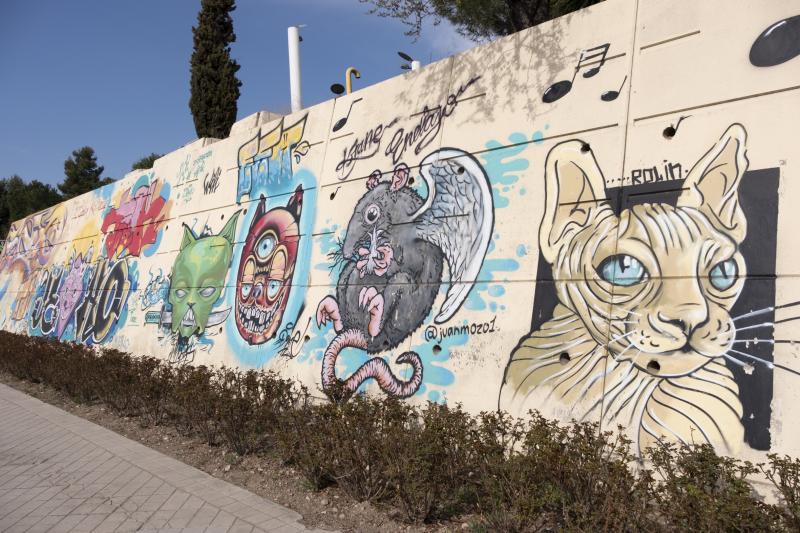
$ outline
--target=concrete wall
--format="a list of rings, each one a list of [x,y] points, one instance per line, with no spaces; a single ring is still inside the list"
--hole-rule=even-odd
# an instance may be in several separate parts
[[[151,171],[133,172],[118,182],[13,224],[2,259],[0,320],[4,329],[161,356],[171,361],[274,369],[319,391],[343,388],[462,405],[473,411],[502,407],[521,414],[534,407],[551,416],[601,421],[606,428],[622,423],[640,448],[658,437],[712,443],[724,452],[755,458],[767,450],[800,455],[800,442],[790,409],[799,402],[800,246],[796,246],[800,187],[797,128],[800,123],[800,2],[770,0],[609,0],[593,7],[275,121],[264,113],[241,121],[227,140],[196,142],[159,159]]]

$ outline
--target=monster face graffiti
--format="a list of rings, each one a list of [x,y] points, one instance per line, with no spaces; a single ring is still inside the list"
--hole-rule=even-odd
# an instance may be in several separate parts
[[[192,229],[184,224],[184,232],[179,253],[173,266],[168,297],[171,311],[162,311],[161,324],[169,326],[172,333],[177,335],[177,349],[181,352],[188,350],[188,341],[193,337],[204,335],[207,327],[219,325],[225,320],[230,312],[230,308],[214,312],[213,308],[220,296],[224,287],[224,283],[232,258],[236,226],[239,215],[238,211],[231,217],[218,235],[206,235],[196,236]]]
[[[242,251],[238,273],[238,287],[236,301],[236,325],[241,336],[251,345],[263,344],[276,336],[289,298],[300,238],[298,226],[301,213],[303,193],[302,187],[298,187],[285,206],[266,211],[266,198],[261,196]]]
[[[493,205],[489,179],[482,167],[471,155],[457,149],[442,149],[428,155],[420,165],[420,176],[427,186],[428,196],[424,199],[409,185],[410,169],[404,164],[399,164],[388,181],[377,170],[367,182],[368,191],[359,201],[349,222],[345,238],[337,257],[344,264],[337,285],[336,297],[327,296],[318,305],[316,316],[319,326],[331,321],[337,334],[325,352],[322,369],[322,386],[331,397],[348,396],[369,378],[375,379],[383,391],[393,396],[404,398],[413,395],[421,386],[423,369],[419,354],[409,351],[400,355],[395,362],[409,364],[414,369],[411,377],[404,381],[397,379],[384,359],[374,356],[343,382],[335,375],[336,359],[345,346],[356,347],[374,353],[394,348],[420,327],[431,310],[442,280],[445,258],[449,267],[451,285],[435,321],[440,324],[451,318],[464,302],[477,276],[486,254],[493,225]]]

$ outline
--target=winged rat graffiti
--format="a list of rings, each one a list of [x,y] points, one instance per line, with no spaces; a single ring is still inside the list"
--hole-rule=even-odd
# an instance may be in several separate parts
[[[427,197],[423,198],[411,187],[410,168],[402,163],[396,166],[390,179],[384,179],[381,171],[375,171],[367,181],[367,192],[359,198],[336,259],[344,264],[337,283],[336,295],[323,297],[318,306],[316,316],[318,326],[332,322],[336,335],[325,351],[322,367],[322,385],[327,394],[335,399],[346,398],[368,379],[375,379],[382,390],[395,397],[406,398],[416,393],[422,383],[423,366],[419,355],[412,351],[403,352],[396,360],[397,364],[409,364],[414,371],[407,380],[400,380],[382,357],[374,356],[343,381],[336,376],[336,362],[341,351],[347,347],[355,347],[372,354],[396,348],[420,326],[431,311],[442,282],[445,260],[448,266],[450,282],[445,299],[434,319],[436,323],[444,323],[455,314],[464,302],[477,278],[490,242],[493,226],[493,204],[490,181],[480,163],[468,153],[457,149],[445,148],[427,155],[419,167],[420,176],[427,187]]]

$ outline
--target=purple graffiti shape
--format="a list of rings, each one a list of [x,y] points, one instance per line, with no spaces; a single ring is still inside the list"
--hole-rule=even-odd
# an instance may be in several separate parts
[[[60,338],[79,303],[83,294],[83,277],[91,257],[92,251],[91,248],[87,253],[85,258],[81,255],[73,256],[69,263],[69,270],[67,271],[61,286],[58,291],[58,300],[57,307],[58,311],[57,318],[56,334]]]

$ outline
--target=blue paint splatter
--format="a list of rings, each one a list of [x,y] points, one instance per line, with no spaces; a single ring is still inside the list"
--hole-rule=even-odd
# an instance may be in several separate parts
[[[526,136],[520,133],[513,133],[508,137],[509,142],[518,145],[503,147],[506,145],[494,140],[487,142],[485,146],[490,150],[482,155],[484,168],[491,179],[494,204],[495,209],[501,209],[509,206],[509,198],[502,193],[510,191],[510,186],[516,183],[520,178],[520,173],[530,167],[526,158],[516,157],[525,150],[527,140]]]

